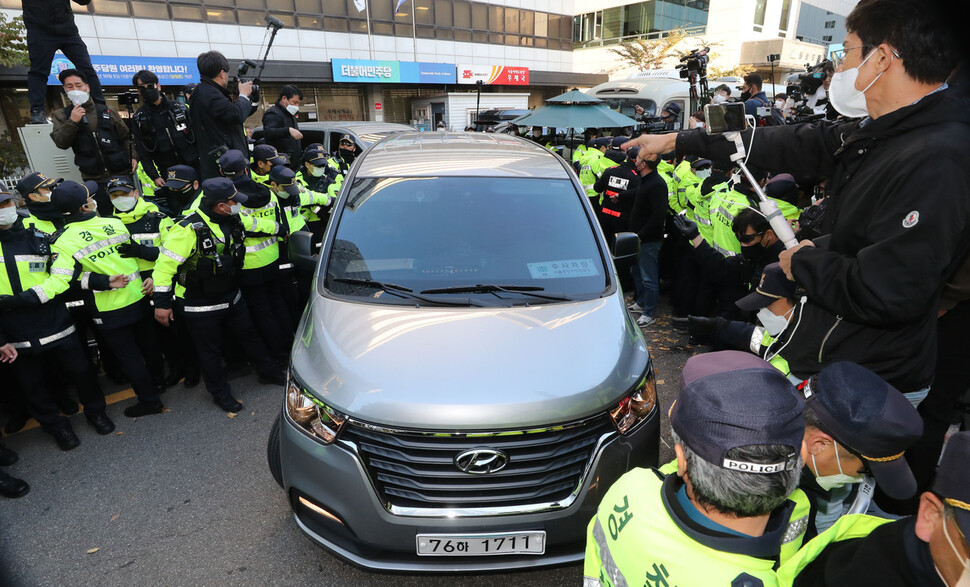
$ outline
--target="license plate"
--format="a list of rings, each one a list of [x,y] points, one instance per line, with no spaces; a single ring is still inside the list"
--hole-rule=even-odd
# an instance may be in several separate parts
[[[416,538],[416,553],[421,556],[483,556],[523,554],[544,555],[546,534],[543,530],[533,532],[516,532],[466,535],[444,534],[418,534]]]

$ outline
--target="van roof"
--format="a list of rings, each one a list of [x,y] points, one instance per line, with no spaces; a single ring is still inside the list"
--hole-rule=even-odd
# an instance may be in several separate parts
[[[400,177],[475,176],[568,179],[569,175],[557,156],[533,142],[504,134],[460,132],[407,132],[393,135],[376,144],[362,156],[355,177]]]

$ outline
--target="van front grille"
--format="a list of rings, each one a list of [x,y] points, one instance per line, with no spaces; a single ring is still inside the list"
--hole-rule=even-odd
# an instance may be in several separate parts
[[[485,434],[475,433],[438,435],[405,431],[378,430],[349,422],[341,434],[341,439],[355,444],[371,479],[384,503],[403,508],[493,508],[555,503],[567,499],[582,483],[584,474],[602,435],[616,430],[604,416],[573,425],[541,430],[513,431]],[[508,458],[503,469],[484,474],[473,474],[462,471],[456,463],[457,456],[471,450],[497,451]]]

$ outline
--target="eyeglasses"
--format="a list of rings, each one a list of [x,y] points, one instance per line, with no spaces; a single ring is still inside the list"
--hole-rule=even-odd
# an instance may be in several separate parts
[[[846,53],[856,49],[863,49],[868,46],[862,45],[857,46],[844,48],[840,50],[831,51],[830,55],[832,63],[836,70],[840,68],[845,59]]]
[[[753,242],[755,238],[764,235],[764,231],[749,234],[739,233],[735,233],[737,238],[740,243],[747,244]]]

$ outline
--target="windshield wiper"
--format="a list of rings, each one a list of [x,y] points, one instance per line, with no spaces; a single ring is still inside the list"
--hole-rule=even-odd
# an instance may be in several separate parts
[[[412,289],[397,284],[384,282],[369,279],[343,278],[335,277],[331,280],[338,282],[376,288],[396,296],[407,299],[413,299],[436,305],[446,305],[463,306],[472,305],[469,299],[447,301],[430,298],[414,293]]]
[[[544,290],[545,288],[537,286],[515,285],[477,284],[475,285],[469,285],[445,287],[424,290],[419,293],[426,294],[463,293],[489,293],[496,294],[500,292],[505,293],[520,293],[542,299],[561,301],[573,301],[576,299],[561,293],[550,292],[546,293],[536,293]]]

